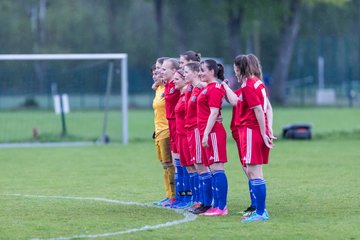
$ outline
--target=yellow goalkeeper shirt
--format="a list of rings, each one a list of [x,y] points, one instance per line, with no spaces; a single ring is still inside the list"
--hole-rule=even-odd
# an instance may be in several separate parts
[[[170,136],[169,133],[169,129],[168,122],[166,118],[165,105],[165,100],[164,93],[165,87],[161,85],[156,89],[155,96],[153,100],[154,118],[155,132],[155,136],[157,140],[167,138]]]

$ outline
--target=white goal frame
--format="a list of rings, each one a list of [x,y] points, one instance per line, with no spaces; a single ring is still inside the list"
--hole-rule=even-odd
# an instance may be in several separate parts
[[[56,60],[111,60],[115,61],[117,60],[121,61],[121,93],[122,105],[121,109],[122,113],[122,144],[128,144],[128,82],[128,54],[124,53],[115,53],[109,54],[99,53],[95,54],[89,53],[83,54],[0,54],[0,61],[33,61]]]

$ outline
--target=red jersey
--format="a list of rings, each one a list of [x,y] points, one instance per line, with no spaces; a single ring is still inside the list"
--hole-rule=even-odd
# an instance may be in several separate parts
[[[186,110],[185,112],[186,98],[185,93],[184,93],[182,94],[181,94],[179,99],[175,107],[176,128],[176,133],[179,135],[186,135],[187,133],[185,126],[185,120]]]
[[[180,91],[176,89],[175,90],[175,85],[173,79],[165,84],[165,89],[164,93],[165,97],[166,118],[169,120],[170,119],[175,119],[175,107],[178,101],[180,95]]]
[[[210,107],[218,108],[220,109],[218,117],[221,113],[222,100],[225,95],[225,90],[223,86],[219,83],[215,82],[212,83],[208,84],[201,92],[198,97],[197,104],[197,122],[200,133],[200,135],[203,135],[205,130],[210,113]],[[218,130],[223,128],[222,124],[217,121],[215,121],[215,123],[211,131],[212,132],[214,132]]]
[[[191,96],[192,92],[194,88],[192,84],[190,83],[188,83],[187,87],[186,85],[185,97],[186,103],[188,102]]]
[[[186,116],[185,121],[185,127],[189,130],[191,130],[197,127],[197,98],[201,91],[201,89],[197,87],[193,88],[193,89],[189,99],[187,102]]]
[[[237,115],[238,115],[237,112],[237,108],[239,107],[235,106],[234,106],[232,110],[232,117],[230,125],[230,128],[232,132],[236,131],[236,132],[238,131],[238,127],[236,126],[239,126]],[[235,93],[238,97],[239,97],[241,93],[241,87],[233,92]],[[239,101],[238,100],[237,105],[239,105]]]
[[[265,86],[261,80],[254,76],[253,77],[247,78],[245,82],[241,85],[241,94],[240,94],[237,106],[237,115],[238,119],[236,121],[237,125],[243,127],[247,127],[253,129],[260,129],[255,113],[253,109],[256,106],[260,105],[265,113],[267,106],[267,99]],[[265,122],[266,120],[266,114],[265,116]]]

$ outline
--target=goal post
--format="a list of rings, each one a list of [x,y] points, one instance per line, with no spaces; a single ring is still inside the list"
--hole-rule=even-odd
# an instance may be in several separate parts
[[[116,62],[120,62],[121,76],[120,74],[121,82],[121,95],[122,129],[122,143],[127,145],[129,141],[128,126],[128,54],[124,53],[99,53],[95,54],[91,53],[85,53],[83,54],[0,54],[0,61],[49,61],[72,60],[107,60]]]

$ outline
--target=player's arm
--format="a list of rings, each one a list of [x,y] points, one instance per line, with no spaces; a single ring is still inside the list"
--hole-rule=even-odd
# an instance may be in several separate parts
[[[276,138],[273,134],[273,128],[272,130],[273,120],[273,111],[272,106],[269,100],[267,98],[267,105],[266,114],[268,119],[268,123],[269,137],[272,139],[276,139]]]
[[[218,116],[219,112],[219,108],[210,107],[210,114],[207,123],[204,133],[204,135],[202,141],[202,146],[204,147],[208,147],[208,136],[212,129]]]
[[[256,105],[258,106],[253,107],[254,112],[260,128],[260,132],[262,137],[265,144],[268,148],[272,148],[272,141],[269,136],[266,135],[265,118],[263,110],[261,105]]]
[[[154,83],[152,84],[152,88],[155,92],[156,90],[160,84],[159,81],[154,81]]]
[[[222,82],[222,84],[225,90],[226,94],[225,93],[225,98],[232,106],[236,106],[237,104],[238,98],[237,96],[228,85],[224,82]]]

